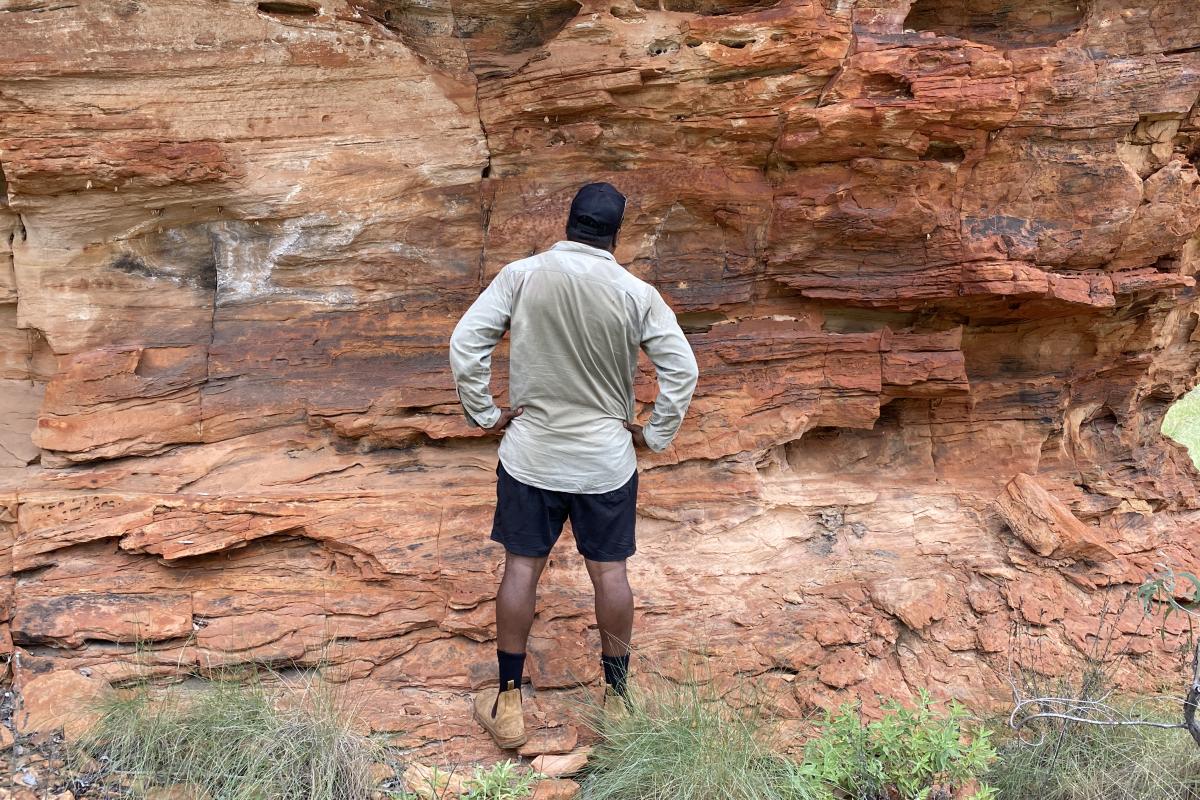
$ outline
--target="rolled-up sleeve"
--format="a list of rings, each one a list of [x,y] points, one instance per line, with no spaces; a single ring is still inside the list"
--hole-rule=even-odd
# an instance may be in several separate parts
[[[496,423],[501,413],[493,400],[490,388],[492,352],[508,328],[511,313],[512,287],[510,271],[506,268],[499,273],[458,322],[450,340],[450,363],[456,384],[458,396],[466,417],[470,424],[480,427],[490,427]]]
[[[698,379],[698,367],[692,350],[678,323],[674,313],[656,290],[652,290],[649,308],[643,322],[641,346],[655,367],[659,391],[648,424],[642,429],[647,446],[656,453],[664,450],[676,436],[691,401]]]

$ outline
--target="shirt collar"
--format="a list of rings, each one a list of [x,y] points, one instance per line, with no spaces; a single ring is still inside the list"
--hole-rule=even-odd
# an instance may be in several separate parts
[[[606,250],[581,243],[567,240],[560,240],[551,247],[552,250],[556,250],[581,253],[601,257],[617,263],[614,255]]]

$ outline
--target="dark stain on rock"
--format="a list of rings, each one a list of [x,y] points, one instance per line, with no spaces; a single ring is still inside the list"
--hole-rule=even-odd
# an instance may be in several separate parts
[[[258,12],[278,16],[316,16],[319,12],[319,8],[300,3],[286,2],[259,2],[257,5]]]
[[[1081,28],[1087,13],[1086,4],[1077,0],[915,0],[904,22],[905,29],[933,32],[1003,48],[1027,48],[1053,45]]]
[[[517,19],[504,38],[504,52],[515,53],[538,47],[553,39],[582,9],[582,5],[574,0],[565,0],[565,2],[555,2]]]
[[[676,12],[693,13],[705,16],[718,16],[740,14],[772,8],[780,4],[780,0],[663,0],[660,8],[658,0],[634,0],[639,9],[655,11],[662,10]]]
[[[151,269],[140,258],[128,253],[121,253],[110,265],[111,268],[130,275],[150,279],[156,279],[162,276]]]
[[[958,143],[935,140],[931,140],[922,156],[922,160],[957,164],[962,163],[965,158],[965,151]]]
[[[128,252],[117,255],[109,264],[110,268],[130,276],[147,280],[166,280],[176,285],[187,286],[207,291],[215,291],[217,280],[217,272],[215,258],[210,250],[186,267],[182,270],[172,271],[155,264],[136,254]]]

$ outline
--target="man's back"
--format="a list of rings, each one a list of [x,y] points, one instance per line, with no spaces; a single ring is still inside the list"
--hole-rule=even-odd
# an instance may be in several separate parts
[[[507,265],[459,323],[451,343],[451,356],[467,415],[481,425],[488,425],[494,406],[470,381],[474,366],[487,366],[486,357],[507,326],[510,330],[510,404],[525,411],[509,424],[498,454],[506,470],[519,481],[539,488],[576,493],[603,493],[622,486],[637,468],[631,436],[623,423],[634,420],[633,382],[639,349],[645,349],[658,370],[661,396],[646,431],[650,448],[662,450],[678,428],[695,383],[696,362],[674,316],[654,288],[625,271],[606,250],[564,240],[543,253]]]
[[[505,436],[500,446],[491,539],[505,547],[504,573],[496,598],[496,651],[498,687],[481,690],[473,700],[473,716],[501,748],[517,748],[526,742],[521,696],[526,647],[535,612],[537,583],[567,520],[594,587],[607,711],[624,709],[635,603],[626,572],[626,561],[636,553],[638,475],[634,446],[663,451],[677,433],[697,382],[697,363],[672,311],[653,287],[628,274],[613,257],[627,198],[611,184],[600,182],[581,186],[572,201],[565,230],[567,237],[548,251],[507,265],[468,309],[451,337],[450,359],[464,413],[471,422]],[[660,391],[646,426],[636,424],[632,383],[640,347],[655,366]],[[510,331],[510,410],[497,408],[490,394],[491,353],[506,331]]]

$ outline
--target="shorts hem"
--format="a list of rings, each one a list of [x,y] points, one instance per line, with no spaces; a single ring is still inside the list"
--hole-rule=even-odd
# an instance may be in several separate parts
[[[636,549],[630,551],[625,555],[617,554],[615,555],[611,554],[597,555],[589,554],[577,549],[582,557],[588,560],[596,562],[615,562],[624,561],[636,554]]]
[[[490,538],[493,541],[502,545],[507,552],[517,556],[532,558],[543,558],[548,556],[554,547],[552,547],[543,552],[536,552],[530,551],[526,548],[518,548],[511,546],[501,537],[493,532]]]

